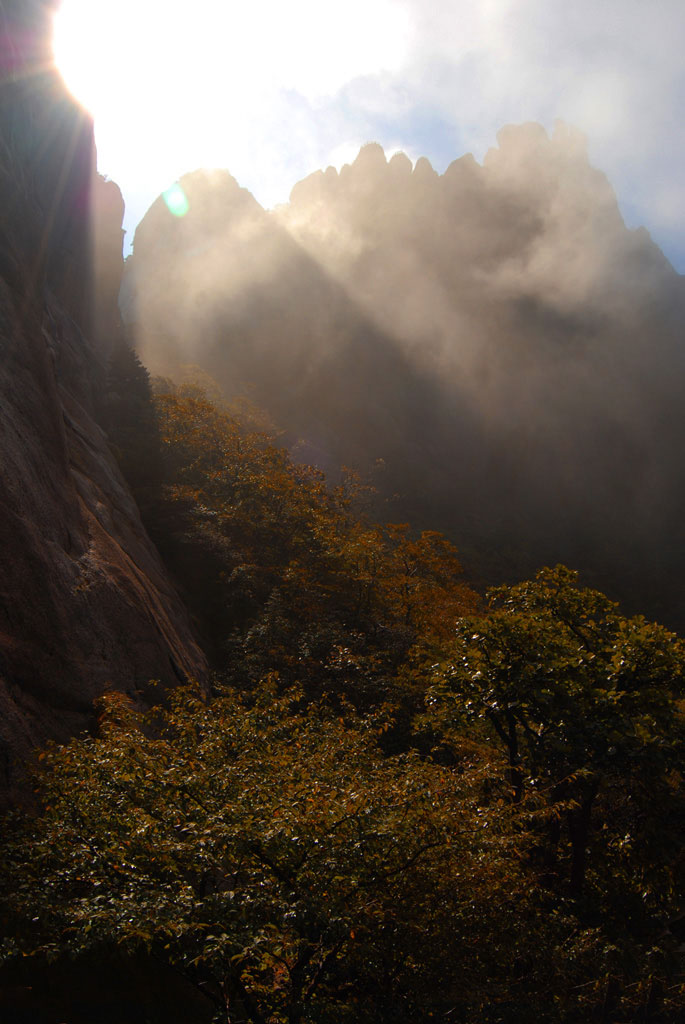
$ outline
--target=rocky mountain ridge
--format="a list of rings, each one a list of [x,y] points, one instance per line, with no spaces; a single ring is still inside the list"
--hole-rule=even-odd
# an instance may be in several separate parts
[[[627,230],[607,178],[590,165],[582,136],[560,124],[551,139],[539,125],[507,126],[481,166],[466,155],[438,175],[424,158],[413,164],[401,153],[388,160],[380,146],[369,143],[350,166],[317,172],[294,187],[289,204],[268,213],[225,172],[197,172],[180,180],[189,204],[185,217],[173,217],[160,197],[140,224],[124,278],[121,305],[146,365],[163,374],[184,363],[200,363],[229,394],[246,390],[285,431],[284,440],[333,473],[342,461],[367,471],[383,459],[382,492],[400,496],[389,514],[447,531],[478,578],[492,580],[531,573],[539,564],[561,561],[582,569],[594,584],[675,625],[685,612],[677,582],[685,549],[681,526],[685,476],[682,457],[685,287],[645,230]]]

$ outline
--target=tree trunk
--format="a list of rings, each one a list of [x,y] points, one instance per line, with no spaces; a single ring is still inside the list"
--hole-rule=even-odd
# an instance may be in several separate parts
[[[579,808],[569,811],[568,820],[572,851],[572,859],[570,881],[570,890],[573,897],[579,898],[582,893],[585,881],[587,862],[587,847],[589,838],[592,806],[598,789],[598,784],[593,782],[589,791],[582,800]]]
[[[520,766],[520,757],[518,743],[517,725],[515,717],[511,712],[507,712],[508,737],[508,741],[510,768],[510,779],[514,794],[514,802],[519,803],[522,799],[524,786],[523,775]]]
[[[620,991],[620,986],[618,981],[615,977],[610,977],[607,982],[600,1018],[601,1024],[608,1024],[613,1019],[615,1010],[619,1001]]]
[[[641,1021],[647,1024],[653,1020],[663,996],[663,986],[659,979],[653,978],[650,985],[649,995],[641,1016]]]

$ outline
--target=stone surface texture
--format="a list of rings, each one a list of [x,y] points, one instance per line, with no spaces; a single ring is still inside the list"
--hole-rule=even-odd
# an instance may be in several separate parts
[[[117,188],[95,174],[92,123],[68,96],[55,73],[43,69],[51,5],[0,0],[5,65],[10,68],[0,91],[0,133],[4,157],[0,171],[5,202],[0,217],[0,803],[21,794],[24,761],[47,739],[65,740],[93,724],[93,701],[110,688],[125,691],[136,699],[149,700],[151,679],[167,686],[206,675],[205,659],[195,642],[185,609],[141,523],[138,511],[100,425],[108,352],[117,329],[116,297],[121,273],[121,198]]]

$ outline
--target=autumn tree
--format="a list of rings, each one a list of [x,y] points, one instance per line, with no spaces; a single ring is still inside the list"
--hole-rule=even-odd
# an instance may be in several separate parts
[[[229,692],[210,701],[189,690],[173,694],[168,708],[143,718],[118,694],[104,700],[100,737],[77,740],[44,754],[40,774],[41,814],[14,824],[4,850],[1,914],[15,920],[14,938],[2,946],[5,958],[24,955],[79,956],[112,948],[155,956],[191,980],[215,1007],[217,1020],[275,1024],[311,1021],[412,1021],[452,1011],[462,1020],[503,1020],[503,1009],[520,992],[519,1020],[546,1019],[539,995],[561,981],[554,964],[536,963],[539,925],[550,939],[557,927],[537,918],[521,867],[522,838],[511,826],[511,807],[483,802],[483,781],[490,771],[487,762],[463,761],[460,772],[448,771],[410,754],[386,759],[375,742],[382,722],[356,720],[311,704],[305,713],[296,694],[281,698],[269,687],[246,701]]]
[[[349,473],[338,487],[329,487],[322,473],[310,467],[295,464],[269,434],[248,429],[234,414],[198,396],[197,391],[182,390],[156,398],[166,479],[166,497],[153,531],[186,586],[210,639],[215,661],[237,678],[257,680],[266,673],[277,668],[285,682],[300,682],[319,692],[330,687],[354,692],[356,679],[392,674],[415,642],[446,636],[457,616],[475,608],[475,595],[464,584],[454,548],[438,533],[425,532],[415,539],[407,525],[378,525],[365,521],[356,498],[362,487]]]

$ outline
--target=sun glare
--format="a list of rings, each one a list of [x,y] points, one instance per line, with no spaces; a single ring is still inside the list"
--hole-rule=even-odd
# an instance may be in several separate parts
[[[249,4],[218,0],[118,0],[64,0],[55,18],[54,45],[55,60],[72,94],[94,115],[100,167],[113,177],[161,178],[158,191],[179,175],[200,165],[234,167],[259,158],[259,131],[270,132],[280,96],[296,94],[312,107],[357,77],[394,69],[402,59],[408,35],[407,14],[400,0],[348,0],[344,7],[333,7],[316,0],[254,0]]]

